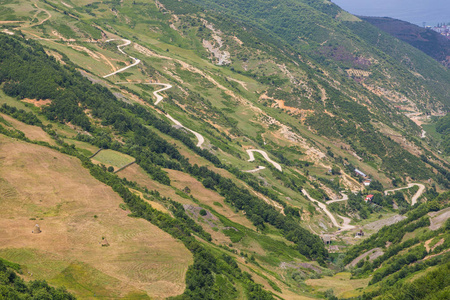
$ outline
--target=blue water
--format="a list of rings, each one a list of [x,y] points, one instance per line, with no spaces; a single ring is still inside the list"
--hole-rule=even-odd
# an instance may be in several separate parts
[[[423,26],[424,21],[426,26],[434,26],[440,23],[450,23],[450,0],[330,0],[345,10],[355,15],[370,16],[390,17],[410,22],[417,25]]]

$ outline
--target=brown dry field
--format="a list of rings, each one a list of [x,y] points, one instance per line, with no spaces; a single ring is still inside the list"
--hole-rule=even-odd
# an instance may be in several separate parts
[[[208,189],[203,186],[203,184],[191,176],[185,173],[175,170],[165,169],[168,175],[171,180],[171,185],[181,190],[185,187],[189,187],[193,194],[196,199],[205,204],[213,208],[219,213],[227,218],[232,221],[243,225],[254,230],[257,230],[252,223],[240,212],[236,213],[224,202],[224,198],[216,192]],[[214,202],[222,203],[223,207],[221,207],[214,205]]]
[[[190,188],[192,195],[202,203],[212,207],[212,208],[232,221],[243,225],[249,228],[256,230],[252,223],[241,213],[235,213],[228,205],[224,203],[224,198],[217,193],[204,187],[203,184],[194,178],[187,174],[182,172],[168,169],[164,169],[168,174],[171,181],[171,185],[182,191],[186,186]],[[128,180],[135,181],[140,185],[146,187],[150,190],[158,190],[162,196],[169,197],[173,200],[185,204],[190,204],[198,206],[198,204],[194,203],[192,200],[184,198],[176,194],[176,192],[172,187],[161,184],[151,179],[149,175],[140,167],[135,164],[117,173],[119,176]],[[222,203],[223,207],[216,206],[214,202]]]
[[[78,159],[67,156],[48,148],[19,141],[0,135],[0,200],[2,207],[0,214],[0,256],[23,265],[27,279],[45,279],[50,282],[64,284],[80,298],[89,299],[102,291],[105,298],[114,298],[144,291],[152,298],[158,299],[182,293],[185,287],[185,272],[193,260],[191,254],[181,243],[145,220],[128,217],[129,212],[118,207],[123,201],[111,188],[91,177],[88,171],[82,167]],[[99,282],[93,291],[84,287],[90,286],[92,278],[105,278],[105,282]],[[43,233],[37,234],[31,233],[36,222],[40,225]],[[111,247],[100,247],[101,237],[106,237]],[[32,278],[28,272],[33,273]]]
[[[320,292],[324,292],[332,287],[336,296],[340,298],[346,298],[355,297],[363,293],[356,289],[361,288],[367,287],[370,278],[358,279],[354,279],[350,280],[351,274],[348,272],[341,272],[343,273],[338,273],[331,277],[326,277],[319,279],[309,279],[305,281],[306,284],[313,287],[316,290]]]
[[[224,204],[223,199],[220,195],[204,188],[202,184],[185,173],[179,172],[183,178],[173,178],[175,176],[172,172],[168,172],[171,179],[171,185],[176,187],[181,190],[186,186],[191,187],[192,195],[200,201],[212,207],[220,213],[226,216],[231,216],[230,219],[234,216],[234,221],[240,223],[253,228],[253,226],[245,217],[233,212]],[[118,173],[117,174],[122,177],[132,181],[136,181],[140,185],[146,187],[150,190],[157,190],[161,195],[183,204],[188,204],[196,206],[201,206],[201,204],[194,203],[192,200],[184,198],[177,194],[174,188],[161,184],[152,180],[148,174],[140,167],[138,165],[134,164]],[[211,234],[213,241],[217,244],[227,245],[231,242],[230,238],[225,235],[220,231],[214,231],[211,226],[205,223],[200,223],[206,232]],[[150,201],[148,202],[152,207],[161,211],[167,211],[161,204]],[[209,196],[213,195],[208,202],[203,202],[205,196],[202,192],[205,190],[207,191]],[[216,201],[220,203],[225,207],[222,208],[212,204]],[[193,191],[192,187],[198,188],[200,184],[201,188],[200,193],[198,193],[199,189]],[[186,181],[186,177],[190,181],[188,184]],[[182,179],[182,183],[178,181]],[[212,201],[211,199],[217,199]],[[187,183],[183,186],[181,185]],[[165,170],[169,171],[173,170]]]
[[[9,123],[16,129],[23,132],[27,138],[31,140],[47,142],[51,145],[52,145],[56,146],[56,142],[41,128],[37,126],[28,125],[13,118],[8,115],[2,114],[0,114],[0,116],[6,120]]]
[[[151,178],[138,164],[134,164],[117,173],[118,177],[125,178],[128,180],[137,182],[140,185],[147,188],[149,190],[157,190],[162,196],[169,197],[173,200],[179,202],[183,204],[195,204],[191,200],[183,198],[175,193],[177,192],[171,187],[164,185],[153,180]]]

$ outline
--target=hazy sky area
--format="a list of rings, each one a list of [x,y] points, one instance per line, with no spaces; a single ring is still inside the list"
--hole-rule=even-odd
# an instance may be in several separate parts
[[[355,15],[368,16],[386,16],[410,22],[422,26],[424,21],[429,26],[433,26],[439,23],[450,23],[450,0],[330,0],[345,10]]]

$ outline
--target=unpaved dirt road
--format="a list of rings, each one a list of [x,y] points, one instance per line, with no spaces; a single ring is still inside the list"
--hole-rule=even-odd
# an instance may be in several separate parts
[[[140,60],[129,55],[122,50],[122,47],[124,47],[131,44],[131,42],[130,40],[122,39],[111,39],[104,41],[107,43],[113,41],[120,40],[124,42],[123,44],[117,46],[117,49],[123,54],[127,56],[133,60],[134,61],[132,64],[120,69],[113,72],[102,77],[105,78],[109,77],[118,73],[120,73],[128,69],[137,65],[141,62]]]
[[[266,152],[262,150],[252,149],[248,150],[247,151],[247,152],[250,158],[248,161],[250,162],[255,160],[255,158],[253,152],[257,152],[261,154],[265,159],[281,172],[282,172],[282,168],[281,165],[271,159],[270,158]]]
[[[340,232],[350,230],[355,228],[355,226],[351,225],[350,226],[351,219],[346,217],[341,216],[337,215],[344,220],[342,226],[338,223],[336,219],[331,212],[327,209],[327,205],[311,197],[308,192],[304,189],[302,189],[302,193],[311,201],[317,203],[320,208],[328,215],[334,226],[340,228]]]
[[[346,201],[348,200],[348,196],[347,195],[342,193],[343,194],[341,194],[343,198],[332,200],[327,201],[326,203],[327,205],[332,203]]]
[[[385,195],[387,195],[391,192],[400,191],[398,190],[406,189],[410,188],[414,186],[418,186],[419,188],[419,189],[416,193],[411,199],[411,204],[412,206],[416,204],[418,199],[423,193],[425,191],[425,187],[423,184],[417,183],[410,183],[405,187],[387,190],[384,191]]]

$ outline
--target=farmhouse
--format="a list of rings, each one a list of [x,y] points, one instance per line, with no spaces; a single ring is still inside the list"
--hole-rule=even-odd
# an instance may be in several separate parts
[[[366,203],[370,201],[371,202],[374,196],[374,195],[371,194],[367,196],[366,197],[364,200]]]

